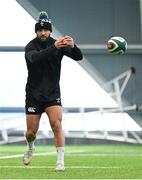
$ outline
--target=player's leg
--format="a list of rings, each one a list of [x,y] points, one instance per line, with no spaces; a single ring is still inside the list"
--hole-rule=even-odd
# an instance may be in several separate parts
[[[26,115],[27,130],[25,135],[27,144],[27,150],[24,155],[23,159],[23,163],[26,165],[30,164],[30,162],[31,162],[34,149],[34,144],[36,136],[37,130],[38,132],[40,117],[41,119],[41,115]]]
[[[34,149],[34,143],[36,136],[39,126],[39,120],[40,122],[41,115],[26,115],[27,130],[25,135],[28,147],[29,151],[30,150]]]
[[[49,118],[49,120],[52,130],[54,134],[55,146],[56,144],[57,152],[57,157],[56,170],[59,171],[63,171],[65,169],[64,166],[64,147],[65,141],[64,134],[62,128],[62,107],[58,105],[53,105],[55,106],[51,106],[45,109],[46,112]]]

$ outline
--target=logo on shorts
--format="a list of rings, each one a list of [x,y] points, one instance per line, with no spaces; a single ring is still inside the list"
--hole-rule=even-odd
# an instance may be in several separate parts
[[[56,98],[57,103],[60,103],[61,101],[61,99],[60,98]]]
[[[36,108],[34,107],[28,107],[28,112],[35,112]]]

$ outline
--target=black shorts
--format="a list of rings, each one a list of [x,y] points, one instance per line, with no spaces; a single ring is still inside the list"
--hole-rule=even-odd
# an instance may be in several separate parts
[[[50,101],[44,101],[46,102],[36,100],[36,99],[30,96],[28,96],[26,97],[25,108],[26,114],[34,114],[32,115],[37,114],[41,114],[46,111],[44,110],[48,107],[56,105],[63,106],[61,105],[61,101],[60,97],[55,99],[56,100]]]

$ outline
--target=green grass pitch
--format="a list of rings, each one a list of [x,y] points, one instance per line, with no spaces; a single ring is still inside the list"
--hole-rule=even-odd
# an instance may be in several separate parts
[[[56,155],[55,146],[36,146],[36,150],[33,159],[32,163],[28,166],[24,166],[22,163],[22,156],[26,148],[26,147],[21,145],[17,146],[13,145],[0,145],[0,179],[24,179],[70,179],[120,179],[142,179],[142,145],[108,145],[97,145],[82,145],[74,146],[70,145],[65,147],[65,166],[66,168],[64,172],[55,172]]]

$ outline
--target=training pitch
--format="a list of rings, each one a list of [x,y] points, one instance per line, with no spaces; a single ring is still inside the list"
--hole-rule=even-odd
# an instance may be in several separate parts
[[[121,180],[122,179],[142,179],[142,145],[115,145],[97,145],[86,145],[70,146],[66,146],[65,151],[66,151],[65,156],[65,166],[66,168],[64,172],[55,172],[56,154],[55,147],[47,145],[48,146],[36,146],[36,150],[33,159],[32,163],[28,166],[24,166],[22,163],[22,156],[25,151],[26,147],[22,145],[17,146],[13,145],[0,145],[0,179],[23,179],[21,180],[28,179],[72,179],[117,179]]]

